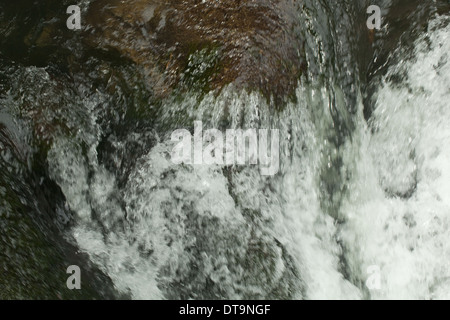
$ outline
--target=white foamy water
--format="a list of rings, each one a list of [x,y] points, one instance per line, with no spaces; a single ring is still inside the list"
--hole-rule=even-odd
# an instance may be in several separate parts
[[[348,221],[340,233],[349,252],[348,260],[355,277],[365,281],[368,266],[378,266],[381,271],[381,289],[371,291],[371,297],[377,299],[411,299],[450,298],[450,235],[449,231],[450,213],[450,102],[450,27],[447,19],[440,18],[430,24],[429,32],[416,41],[414,59],[390,68],[389,75],[405,73],[406,77],[398,84],[383,82],[377,94],[376,108],[372,119],[373,135],[364,127],[360,128],[359,142],[348,147],[347,164],[354,163],[354,174],[348,197],[341,210]]]
[[[326,140],[326,131],[333,127],[329,109],[329,92],[319,85],[303,86],[297,90],[297,103],[290,103],[283,112],[272,112],[264,98],[254,93],[237,92],[231,85],[217,97],[209,94],[198,103],[196,97],[186,97],[182,102],[167,102],[163,119],[169,123],[176,113],[182,111],[192,119],[203,120],[205,128],[217,128],[225,118],[232,128],[275,128],[280,130],[280,173],[274,177],[261,177],[258,167],[248,166],[227,171],[217,166],[188,166],[171,164],[170,153],[174,144],[170,140],[170,131],[159,135],[157,144],[136,162],[124,187],[119,189],[115,175],[98,162],[96,152],[98,141],[96,136],[91,136],[87,158],[70,140],[59,139],[48,154],[52,178],[60,185],[70,207],[77,215],[77,222],[72,231],[80,248],[111,278],[118,289],[138,299],[189,298],[304,298],[308,299],[413,298],[449,298],[450,287],[448,262],[450,253],[448,234],[450,206],[450,134],[448,102],[450,98],[449,26],[429,31],[430,48],[426,48],[424,38],[417,41],[415,59],[391,68],[391,74],[405,69],[407,76],[399,86],[384,82],[379,89],[373,120],[373,134],[367,127],[360,112],[359,127],[344,149],[344,173],[351,177],[348,191],[339,210],[345,222],[338,227],[336,221],[321,209],[319,189],[321,167],[330,164],[326,155],[335,152]],[[381,290],[369,292],[365,286],[367,268],[375,265],[381,269]],[[342,257],[346,262],[348,280],[341,274]],[[139,142],[140,135],[129,135],[127,139]],[[443,22],[438,19],[431,28]]]
[[[227,178],[222,167],[173,165],[170,154],[174,144],[168,135],[137,162],[123,190],[117,190],[116,178],[97,162],[94,143],[87,159],[68,140],[60,140],[49,154],[53,178],[58,182],[67,198],[70,208],[78,214],[78,225],[72,230],[81,250],[85,251],[113,280],[118,289],[138,299],[151,298],[205,297],[201,290],[213,290],[206,296],[237,299],[244,298],[284,297],[288,298],[322,298],[359,297],[358,290],[344,279],[338,271],[339,248],[334,239],[335,229],[333,219],[321,211],[317,190],[322,153],[327,146],[321,137],[323,128],[332,123],[330,118],[315,126],[310,114],[328,110],[328,93],[324,90],[301,89],[297,92],[299,103],[288,106],[281,114],[271,117],[266,101],[257,94],[237,93],[231,86],[218,97],[206,96],[198,107],[195,99],[188,98],[180,105],[167,105],[170,110],[187,110],[194,119],[208,119],[210,127],[216,127],[226,104],[230,112],[231,127],[279,128],[281,137],[281,172],[275,177],[263,177],[256,166],[236,167]],[[94,173],[88,179],[90,169]],[[122,199],[124,206],[119,203],[118,198]]]

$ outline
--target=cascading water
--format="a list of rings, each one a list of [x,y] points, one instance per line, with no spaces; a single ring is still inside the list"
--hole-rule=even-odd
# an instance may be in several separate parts
[[[372,298],[407,299],[449,299],[447,230],[449,206],[448,198],[449,184],[449,143],[448,104],[450,92],[450,65],[448,60],[450,27],[448,18],[438,18],[430,23],[427,33],[416,40],[413,58],[391,66],[376,95],[376,107],[368,128],[362,126],[354,144],[350,146],[345,157],[348,163],[353,163],[353,178],[350,184],[348,197],[340,209],[345,218],[346,222],[340,233],[353,277],[361,277],[368,266],[375,265],[381,268],[381,289],[371,293]],[[404,76],[400,82],[386,80],[400,74]]]
[[[36,170],[36,166],[44,172],[39,185],[60,190],[48,211],[57,213],[56,221],[64,239],[87,257],[93,268],[109,278],[118,294],[136,299],[323,299],[448,298],[450,290],[447,241],[450,179],[450,128],[446,120],[450,83],[449,44],[450,26],[448,17],[436,15],[413,45],[413,54],[402,59],[402,47],[391,54],[396,57],[379,84],[374,82],[373,107],[369,120],[365,119],[363,90],[358,62],[357,35],[352,32],[356,7],[344,2],[333,10],[325,3],[304,1],[298,4],[296,19],[305,27],[298,31],[304,39],[307,70],[300,78],[292,98],[279,108],[261,92],[228,84],[219,91],[193,92],[170,95],[153,104],[145,95],[141,79],[128,64],[123,69],[124,79],[111,74],[107,84],[127,82],[112,98],[108,93],[110,87],[95,89],[80,74],[62,82],[51,68],[11,64],[4,72],[8,80],[0,83],[5,92],[0,97],[1,124],[9,138],[1,139],[2,169],[17,163],[17,169],[6,169],[12,174]],[[177,129],[193,130],[195,120],[202,121],[204,129],[278,129],[280,134],[280,168],[276,176],[262,176],[258,166],[176,165],[170,160],[174,144],[170,134]],[[13,215],[7,189],[1,187],[2,215]],[[380,276],[380,288],[367,288],[370,267],[376,267]],[[25,198],[28,191],[20,191],[19,202],[40,212],[48,209]],[[107,73],[107,66],[90,61],[100,73]],[[139,115],[141,100],[147,103],[148,114]],[[41,162],[33,160],[40,149],[46,150]],[[208,70],[208,60],[204,56],[199,69]],[[13,183],[12,177],[2,174],[1,179]],[[14,140],[14,147],[7,147],[8,139]]]

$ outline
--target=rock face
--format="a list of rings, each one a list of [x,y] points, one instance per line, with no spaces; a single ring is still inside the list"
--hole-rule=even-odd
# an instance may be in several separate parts
[[[46,179],[42,179],[42,184],[38,186],[33,176],[26,173],[22,166],[22,159],[15,158],[20,152],[14,149],[14,143],[5,136],[5,128],[0,125],[0,149],[3,155],[10,154],[15,161],[12,165],[5,162],[3,156],[0,160],[0,168],[3,173],[0,177],[0,226],[2,231],[0,237],[0,300],[15,299],[112,299],[116,297],[111,280],[90,263],[87,256],[79,253],[77,249],[65,239],[60,231],[54,216],[63,213],[60,201],[63,197],[55,184]],[[69,290],[66,286],[68,275],[65,270],[71,265],[76,265],[81,267],[83,285],[82,290]],[[37,169],[34,174],[38,174]]]
[[[364,77],[368,80],[374,80],[366,90],[369,100],[374,92],[379,80],[386,72],[389,66],[399,61],[394,61],[400,56],[402,60],[413,50],[409,50],[422,32],[426,32],[430,18],[437,14],[441,15],[450,13],[450,3],[445,0],[437,0],[432,3],[418,0],[379,0],[372,3],[379,5],[386,13],[383,17],[383,29],[369,34],[372,48],[367,56],[369,60],[363,60],[362,66],[365,73]],[[364,111],[365,118],[369,120],[372,114],[374,101],[366,101]],[[393,52],[401,47],[404,52],[400,55],[394,55]]]
[[[149,0],[118,1],[98,0],[89,7],[88,24],[93,27],[87,41],[94,46],[109,50],[113,49],[138,64],[144,67],[151,86],[157,95],[165,96],[177,85],[191,89],[209,90],[222,88],[226,84],[233,83],[239,87],[261,90],[267,97],[281,98],[292,93],[305,66],[302,53],[303,43],[296,31],[298,22],[292,1],[212,0],[205,1],[197,0],[186,1],[174,0],[164,2]]]
[[[18,74],[0,67],[0,73],[7,78],[0,81],[1,94],[0,99],[0,279],[0,299],[112,299],[118,297],[111,280],[88,260],[86,254],[81,254],[74,244],[74,240],[67,236],[66,231],[73,222],[72,214],[65,204],[64,196],[58,186],[47,177],[46,146],[58,133],[59,128],[53,120],[49,121],[49,110],[43,105],[49,105],[48,96],[58,97],[59,88],[49,94],[38,90],[31,81],[27,81]],[[69,290],[65,284],[69,276],[65,271],[72,265],[78,265],[81,269],[83,285],[81,290]],[[21,108],[22,117],[8,114],[14,107]],[[14,94],[25,87],[29,92],[22,91],[24,99],[19,98]],[[8,79],[16,78],[20,88]],[[43,103],[33,100],[36,96],[45,100]],[[45,83],[41,77],[40,82],[50,87],[49,82]],[[61,107],[57,102],[52,108]],[[13,94],[7,98],[8,93]]]

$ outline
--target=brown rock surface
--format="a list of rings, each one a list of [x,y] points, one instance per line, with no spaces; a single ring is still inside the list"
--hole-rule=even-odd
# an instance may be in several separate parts
[[[225,84],[233,83],[239,87],[261,90],[267,97],[273,96],[277,99],[293,92],[304,67],[302,56],[303,41],[295,34],[297,21],[293,1],[262,0],[258,1],[250,0],[172,0],[163,2],[151,0],[114,1],[106,0],[98,0],[91,5],[88,16],[88,22],[91,26],[89,40],[94,46],[109,50],[116,50],[144,68],[151,87],[158,96],[165,96],[180,83],[186,89],[196,88],[207,91],[222,88]]]

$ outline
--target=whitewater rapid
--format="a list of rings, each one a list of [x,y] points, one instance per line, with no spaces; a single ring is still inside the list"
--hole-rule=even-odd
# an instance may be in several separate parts
[[[349,252],[347,260],[356,274],[362,272],[359,276],[364,279],[364,273],[371,264],[380,267],[381,289],[370,292],[370,297],[378,299],[450,299],[449,265],[450,243],[449,239],[450,187],[450,111],[450,65],[449,61],[450,43],[450,29],[448,18],[439,18],[431,22],[426,33],[416,40],[413,58],[409,60],[400,59],[398,64],[390,68],[385,79],[399,74],[403,79],[398,83],[386,80],[381,84],[376,97],[376,107],[370,123],[370,130],[363,125],[357,140],[347,151],[347,163],[355,162],[352,181],[348,198],[340,209],[347,221],[340,234]],[[358,150],[355,158],[355,146]]]
[[[126,154],[128,143],[140,144],[153,138],[154,142],[147,154],[137,159],[124,186],[120,186],[116,175],[99,162],[97,153],[101,132],[94,109],[89,109],[92,116],[87,132],[79,132],[78,140],[88,145],[87,157],[73,139],[61,138],[53,143],[48,158],[51,178],[61,187],[69,207],[76,215],[76,222],[71,231],[80,250],[87,253],[92,261],[112,279],[117,289],[136,299],[219,298],[237,299],[250,298],[337,299],[450,298],[450,123],[450,62],[450,28],[448,18],[438,18],[430,23],[429,30],[415,42],[414,55],[391,66],[375,94],[375,108],[368,124],[363,116],[362,98],[358,98],[355,130],[339,150],[327,141],[333,123],[329,106],[334,103],[344,107],[338,87],[332,95],[323,83],[300,84],[296,94],[296,102],[290,102],[283,111],[271,110],[266,99],[257,93],[239,91],[230,85],[218,95],[192,96],[166,101],[162,118],[164,131],[128,134],[124,141],[112,139],[115,147]],[[173,146],[169,136],[172,130],[190,126],[173,121],[181,110],[190,119],[203,121],[204,127],[219,128],[225,118],[230,128],[271,128],[280,130],[280,172],[274,177],[262,177],[257,169],[251,166],[232,169],[216,166],[173,165],[169,156]],[[323,167],[333,167],[332,155],[339,153],[344,162],[338,170],[344,178],[337,212],[327,212],[320,194]],[[375,266],[379,269],[380,287],[372,290],[366,286],[370,268]],[[399,83],[389,80],[395,73],[403,76]]]

